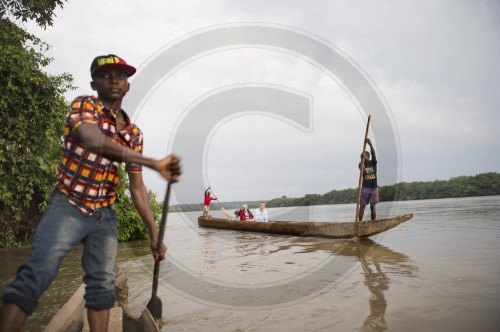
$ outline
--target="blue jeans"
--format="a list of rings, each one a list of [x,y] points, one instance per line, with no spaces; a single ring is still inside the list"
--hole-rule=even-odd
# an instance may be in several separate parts
[[[83,280],[86,285],[85,299],[87,307],[98,311],[108,309],[114,306],[115,270],[115,261],[118,243],[117,236],[116,213],[114,206],[110,206],[96,210],[91,216],[85,216],[76,208],[69,204],[62,193],[58,190],[54,190],[48,206],[37,228],[29,257],[19,266],[14,281],[4,288],[2,296],[2,301],[16,304],[28,315],[32,314],[38,305],[39,298],[56,277],[61,264],[65,256],[79,243],[83,243],[84,248],[81,261],[85,275]]]

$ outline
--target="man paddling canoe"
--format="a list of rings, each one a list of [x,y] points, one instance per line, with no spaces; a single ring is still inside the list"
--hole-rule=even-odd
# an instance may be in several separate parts
[[[173,154],[160,159],[147,158],[142,155],[143,147],[142,133],[121,108],[123,98],[129,90],[128,78],[137,70],[115,55],[96,56],[91,65],[91,88],[97,92],[97,96],[80,96],[72,102],[66,121],[65,134],[60,161],[57,171],[57,181],[48,206],[39,224],[33,241],[30,256],[19,267],[14,281],[5,287],[2,294],[3,305],[0,311],[0,331],[20,331],[27,317],[35,311],[40,297],[56,277],[60,265],[65,256],[79,243],[83,243],[82,267],[85,272],[84,281],[86,285],[85,296],[90,331],[107,331],[110,309],[114,306],[115,276],[115,258],[118,246],[115,201],[115,192],[118,181],[118,168],[121,162],[126,162],[132,200],[149,232],[153,254],[156,260],[164,259],[166,248],[164,244],[157,246],[158,235],[142,175],[142,166],[153,169],[169,182],[177,182],[181,172],[180,159]]]

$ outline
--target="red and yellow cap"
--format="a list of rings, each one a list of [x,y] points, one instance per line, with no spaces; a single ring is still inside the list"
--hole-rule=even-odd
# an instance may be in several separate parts
[[[127,78],[131,76],[136,72],[136,68],[129,65],[121,58],[112,54],[107,55],[97,56],[92,62],[90,69],[92,78],[96,74],[102,71],[110,69],[116,69],[121,71],[127,75]]]

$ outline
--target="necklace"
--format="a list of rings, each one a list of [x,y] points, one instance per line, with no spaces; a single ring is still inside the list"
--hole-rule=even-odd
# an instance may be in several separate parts
[[[116,111],[111,108],[109,110],[112,115],[116,118],[119,112],[119,111],[120,110]]]

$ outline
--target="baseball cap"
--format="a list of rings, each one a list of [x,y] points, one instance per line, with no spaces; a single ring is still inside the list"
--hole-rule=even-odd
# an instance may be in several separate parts
[[[105,55],[98,56],[92,61],[90,69],[92,78],[96,74],[104,70],[112,69],[116,69],[121,71],[127,75],[127,78],[131,76],[136,72],[136,68],[129,65],[121,58],[113,54]]]

